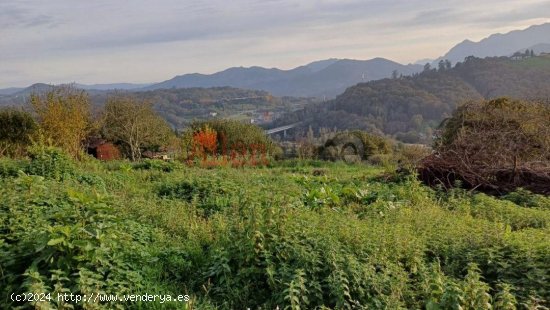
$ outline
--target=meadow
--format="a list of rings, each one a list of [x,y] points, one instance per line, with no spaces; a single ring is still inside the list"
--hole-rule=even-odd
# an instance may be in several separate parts
[[[550,198],[520,189],[499,198],[457,188],[449,191],[424,186],[410,173],[396,173],[393,167],[297,160],[273,162],[264,167],[212,168],[189,167],[180,163],[149,160],[134,163],[126,161],[101,162],[91,158],[76,162],[55,149],[47,149],[31,160],[0,159],[0,308],[41,309],[436,309],[546,309],[550,299]],[[187,302],[65,302],[54,297],[63,293],[86,294],[138,294],[189,295]],[[13,302],[9,295],[30,292],[53,298],[34,302]]]

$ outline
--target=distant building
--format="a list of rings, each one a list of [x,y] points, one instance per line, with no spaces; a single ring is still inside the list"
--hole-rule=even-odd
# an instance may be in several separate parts
[[[121,153],[117,146],[112,143],[100,138],[92,138],[88,140],[87,147],[87,153],[91,155],[100,160],[108,161],[109,160],[116,160],[121,158]]]
[[[271,122],[273,119],[273,112],[267,111],[263,113],[262,117],[262,121],[265,122]]]

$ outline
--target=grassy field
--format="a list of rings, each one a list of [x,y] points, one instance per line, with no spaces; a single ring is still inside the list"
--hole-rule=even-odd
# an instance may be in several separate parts
[[[519,191],[500,198],[458,190],[444,192],[428,188],[410,176],[394,174],[391,169],[357,164],[294,161],[278,162],[269,167],[236,169],[225,168],[205,169],[155,161],[102,163],[92,160],[76,164],[61,157],[41,162],[0,160],[0,274],[1,308],[63,309],[72,303],[57,300],[58,293],[93,294],[137,294],[188,295],[188,302],[81,302],[72,306],[88,309],[276,309],[352,308],[385,309],[537,309],[550,301],[550,198]],[[51,299],[30,303],[10,301],[10,293],[51,293]]]

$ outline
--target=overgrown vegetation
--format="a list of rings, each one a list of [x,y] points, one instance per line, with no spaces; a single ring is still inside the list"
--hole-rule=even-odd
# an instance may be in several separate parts
[[[10,293],[146,294],[188,294],[191,301],[184,303],[105,302],[72,304],[75,308],[96,309],[198,309],[289,308],[454,309],[540,309],[549,305],[550,207],[548,198],[521,190],[500,198],[460,190],[440,191],[422,185],[412,176],[395,176],[392,181],[380,177],[386,170],[360,164],[296,161],[282,162],[271,167],[234,169],[226,168],[206,169],[156,161],[133,164],[126,162],[71,161],[58,151],[45,149],[30,161],[1,160],[0,176],[0,287],[2,308],[67,308],[68,302],[15,303],[9,300]],[[29,170],[36,165],[45,169]]]

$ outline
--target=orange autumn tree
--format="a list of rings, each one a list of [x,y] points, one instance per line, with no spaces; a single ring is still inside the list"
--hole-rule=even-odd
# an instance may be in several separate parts
[[[194,133],[192,143],[193,143],[194,153],[199,156],[202,156],[204,160],[209,155],[215,156],[217,152],[217,132],[213,129],[206,125],[203,129]]]

